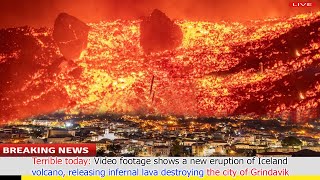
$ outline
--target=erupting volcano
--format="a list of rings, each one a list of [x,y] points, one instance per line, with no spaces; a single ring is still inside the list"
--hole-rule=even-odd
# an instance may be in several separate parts
[[[64,111],[70,113],[110,113],[171,114],[193,116],[239,116],[239,118],[267,118],[280,117],[286,119],[293,118],[297,121],[304,121],[319,118],[320,112],[320,64],[320,12],[284,18],[251,21],[243,23],[211,22],[196,22],[184,20],[174,21],[181,29],[183,38],[180,45],[172,49],[145,53],[140,44],[140,20],[131,21],[125,20],[119,20],[111,22],[88,23],[89,28],[87,46],[78,59],[69,60],[63,56],[53,38],[53,28],[42,28],[38,29],[30,27],[12,28],[0,30],[1,43],[0,48],[0,119],[4,121],[18,119],[40,114],[58,111]]]

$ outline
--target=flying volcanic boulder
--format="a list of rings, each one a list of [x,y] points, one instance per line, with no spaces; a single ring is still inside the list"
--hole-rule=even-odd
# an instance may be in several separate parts
[[[179,26],[167,17],[164,13],[157,9],[155,9],[151,14],[150,16],[143,19],[140,25],[140,44],[145,52],[147,53],[160,51],[169,50],[173,49],[177,47],[181,44],[183,36],[183,34]]]
[[[88,39],[89,26],[88,26],[83,22],[75,17],[70,15],[66,13],[60,13],[56,19],[54,24],[53,37],[58,46],[60,51],[66,59],[71,59],[69,60],[77,59],[79,58],[82,51],[82,50],[86,48]]]

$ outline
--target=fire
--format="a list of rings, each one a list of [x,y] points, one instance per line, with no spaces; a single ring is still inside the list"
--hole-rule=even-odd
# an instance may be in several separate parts
[[[301,56],[300,52],[297,50],[296,49],[295,53],[297,57]]]
[[[264,115],[272,117],[283,112],[293,111],[299,107],[306,107],[317,108],[320,101],[319,95],[320,91],[319,84],[311,83],[307,95],[291,90],[286,93],[286,89],[292,88],[292,82],[289,77],[309,67],[315,66],[319,61],[319,43],[314,37],[308,45],[303,47],[299,52],[295,46],[294,57],[290,57],[290,53],[288,49],[281,47],[288,47],[288,40],[282,37],[292,32],[295,28],[307,26],[316,21],[320,14],[317,12],[286,18],[262,20],[243,23],[232,22],[234,23],[222,22],[216,23],[208,22],[176,21],[183,31],[183,42],[177,49],[158,53],[145,54],[139,44],[139,21],[127,21],[121,20],[110,22],[90,23],[91,31],[89,32],[88,47],[75,62],[82,70],[79,76],[75,78],[66,73],[58,74],[52,78],[46,78],[47,69],[40,69],[20,88],[16,89],[15,93],[28,93],[28,89],[39,84],[51,83],[50,87],[46,85],[38,94],[29,93],[30,97],[9,105],[18,108],[23,106],[31,108],[34,101],[38,101],[45,96],[62,87],[69,103],[65,106],[57,105],[56,110],[61,109],[71,113],[81,112],[88,113],[116,112],[123,113],[137,112],[142,113],[177,114],[196,116],[222,116],[241,115],[254,117]],[[40,39],[41,35],[51,36],[51,29],[41,34],[34,31],[30,34],[39,40],[38,42],[42,48],[52,47],[52,56],[43,55],[49,58],[60,56],[56,46]],[[251,112],[249,106],[253,102],[252,107],[263,108],[265,112]],[[154,75],[153,87],[154,97],[150,97],[150,90],[151,80]],[[289,93],[296,93],[297,100],[287,96]],[[0,62],[9,57],[0,56]],[[10,56],[16,56],[12,52]],[[9,93],[8,98],[12,98]]]
[[[301,92],[300,91],[299,96],[301,100],[305,99],[305,97],[303,93]]]

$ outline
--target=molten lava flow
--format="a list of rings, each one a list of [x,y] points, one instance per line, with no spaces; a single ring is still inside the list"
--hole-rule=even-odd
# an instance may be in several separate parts
[[[17,76],[11,75],[1,82],[9,82],[6,88],[1,89],[1,119],[19,118],[37,114],[61,110],[73,113],[81,112],[86,113],[102,113],[106,112],[131,113],[178,114],[196,116],[233,116],[240,115],[247,118],[262,117],[271,117],[294,118],[298,120],[304,120],[319,117],[320,89],[319,62],[320,58],[319,49],[320,12],[300,15],[284,19],[270,19],[262,21],[252,21],[244,23],[221,23],[177,21],[184,34],[182,45],[175,50],[158,53],[145,54],[139,44],[139,21],[123,21],[92,23],[88,25],[92,28],[89,33],[88,48],[82,52],[80,59],[72,63],[79,67],[77,73],[67,71],[70,67],[61,65],[61,56],[50,37],[52,33],[50,29],[42,30],[31,29],[5,30],[23,37],[23,41],[35,43],[34,53],[25,55],[24,46],[8,50],[2,47],[0,58],[0,64],[12,67],[19,67],[21,61],[25,61],[37,67],[28,69],[28,74],[21,73]],[[16,66],[7,65],[10,61],[17,62]],[[308,112],[307,115],[301,115],[300,111]]]

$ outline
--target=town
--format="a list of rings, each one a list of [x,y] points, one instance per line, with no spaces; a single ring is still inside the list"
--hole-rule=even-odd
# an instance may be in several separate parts
[[[62,113],[54,113],[56,114],[45,115],[29,118],[19,121],[8,122],[1,126],[0,131],[0,143],[31,143],[35,144],[46,143],[92,143],[96,144],[97,150],[97,156],[102,156],[113,157],[117,156],[132,157],[146,157],[169,156],[177,157],[222,156],[256,156],[265,157],[269,156],[276,157],[303,156],[320,156],[320,120],[315,120],[303,123],[299,123],[288,120],[276,119],[263,120],[253,119],[221,118],[207,118],[166,115],[144,115],[110,114],[86,115],[87,114],[69,115]]]

